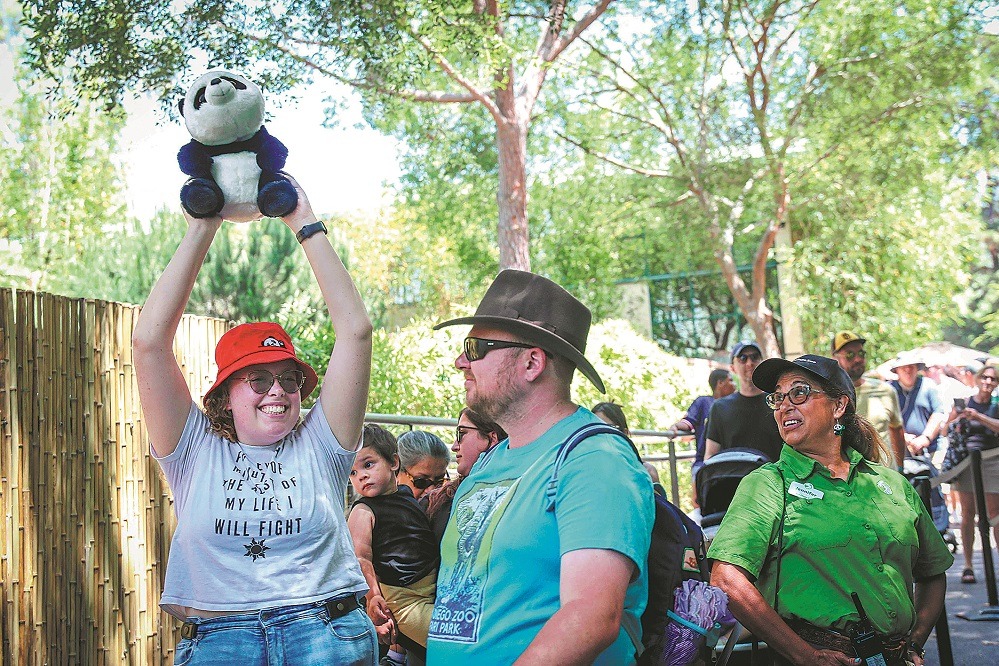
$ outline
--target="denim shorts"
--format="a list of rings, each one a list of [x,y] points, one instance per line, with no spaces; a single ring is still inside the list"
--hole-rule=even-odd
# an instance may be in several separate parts
[[[241,666],[265,666],[290,665],[296,666],[355,665],[374,666],[378,656],[377,636],[373,625],[363,609],[357,609],[332,620],[323,601],[309,604],[282,607],[214,618],[189,618],[188,622],[198,625],[194,638],[183,638],[176,647],[174,666],[198,666],[208,664],[237,664]]]

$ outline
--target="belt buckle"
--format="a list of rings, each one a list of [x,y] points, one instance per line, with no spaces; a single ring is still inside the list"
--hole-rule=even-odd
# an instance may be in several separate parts
[[[182,638],[189,639],[193,639],[197,636],[198,630],[198,625],[194,623],[188,622],[184,622],[181,629],[181,634]]]

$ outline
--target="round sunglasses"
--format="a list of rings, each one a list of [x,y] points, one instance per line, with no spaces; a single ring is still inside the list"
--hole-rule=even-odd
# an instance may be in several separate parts
[[[799,385],[791,388],[787,393],[775,392],[767,394],[765,398],[766,403],[771,409],[776,410],[786,396],[793,405],[800,405],[805,403],[811,394],[820,394],[825,392],[814,388],[809,385]]]
[[[268,393],[276,379],[285,393],[294,393],[300,390],[305,382],[305,374],[300,370],[289,370],[277,375],[265,370],[257,370],[249,373],[244,377],[238,379],[247,383],[254,392],[262,395]]]

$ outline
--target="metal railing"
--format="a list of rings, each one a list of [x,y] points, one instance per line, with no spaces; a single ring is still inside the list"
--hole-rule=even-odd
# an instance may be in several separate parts
[[[642,452],[642,459],[653,464],[667,462],[669,467],[671,500],[675,505],[680,506],[679,473],[679,461],[694,461],[695,451],[676,451],[676,440],[682,437],[692,435],[689,431],[636,429],[631,431],[632,439]],[[456,418],[449,418],[371,413],[365,413],[365,421],[382,425],[404,426],[411,430],[417,428],[454,428],[458,422]],[[667,453],[646,453],[647,444],[666,441]]]

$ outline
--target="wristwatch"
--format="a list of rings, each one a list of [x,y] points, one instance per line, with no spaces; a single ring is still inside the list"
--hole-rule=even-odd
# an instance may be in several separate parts
[[[908,651],[915,654],[921,658],[925,657],[924,648],[918,644],[914,641],[910,640],[908,643]]]
[[[323,222],[317,221],[318,222],[311,223],[304,226],[297,232],[296,237],[299,243],[303,243],[307,239],[317,233],[328,234],[327,229]]]

